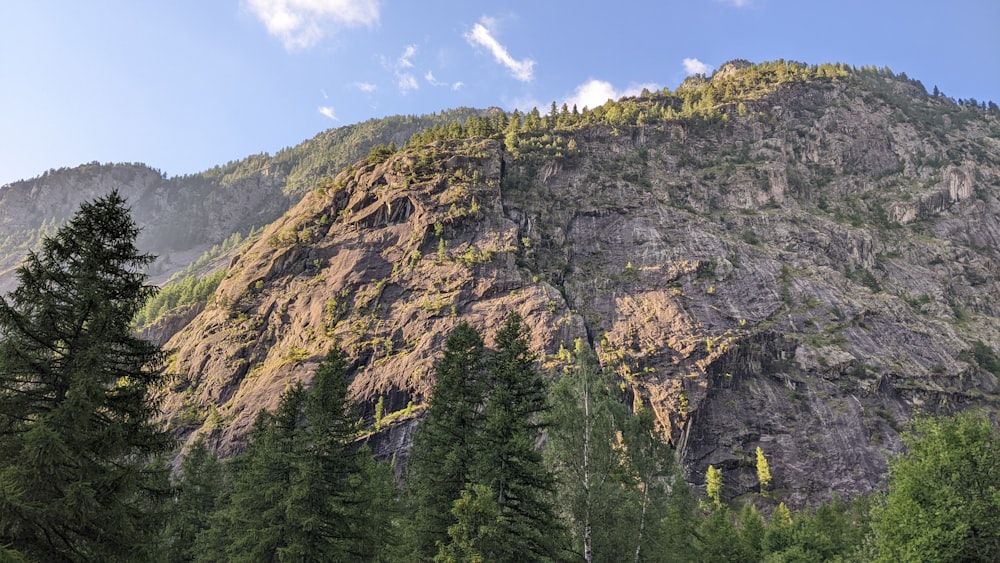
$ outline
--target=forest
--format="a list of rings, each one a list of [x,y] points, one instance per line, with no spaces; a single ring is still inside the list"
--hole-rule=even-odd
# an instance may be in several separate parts
[[[757,493],[734,500],[726,494],[724,473],[710,465],[703,490],[686,484],[673,460],[672,447],[661,441],[649,409],[627,404],[624,386],[598,362],[591,345],[579,340],[559,371],[543,373],[528,346],[525,324],[515,311],[498,328],[488,349],[481,332],[462,322],[449,335],[435,366],[436,386],[414,438],[403,475],[394,475],[392,459],[378,463],[364,443],[364,426],[346,392],[352,368],[344,353],[333,347],[308,386],[288,385],[275,412],[261,411],[253,425],[245,453],[220,461],[202,439],[186,450],[176,471],[168,463],[179,445],[157,420],[165,352],[134,334],[134,319],[156,292],[141,271],[153,259],[135,248],[138,229],[120,195],[114,194],[83,204],[77,214],[29,254],[18,271],[19,287],[0,301],[0,557],[12,561],[991,561],[1000,559],[1000,436],[987,414],[968,412],[948,417],[919,417],[904,434],[907,453],[892,460],[885,490],[872,496],[789,510],[772,484],[783,468],[770,466],[766,451],[756,450]]]

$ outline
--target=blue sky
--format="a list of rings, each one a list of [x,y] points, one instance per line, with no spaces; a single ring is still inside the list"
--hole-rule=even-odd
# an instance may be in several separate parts
[[[275,151],[294,145],[327,129],[392,114],[421,114],[459,106],[518,108],[547,107],[553,101],[592,105],[649,87],[675,87],[691,72],[708,71],[735,57],[756,61],[779,59],[888,66],[956,98],[1000,101],[1000,0],[841,0],[636,0],[571,2],[511,0],[175,0],[156,2],[125,0],[34,0],[3,2],[0,9],[0,184],[38,175],[48,169],[90,162],[144,162],[172,176],[195,172],[252,154]]]

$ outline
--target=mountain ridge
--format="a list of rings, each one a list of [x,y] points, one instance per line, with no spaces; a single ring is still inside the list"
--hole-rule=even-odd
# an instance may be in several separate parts
[[[307,381],[330,343],[342,345],[352,358],[352,393],[362,404],[381,454],[402,453],[430,387],[435,354],[449,329],[464,319],[488,334],[510,308],[525,317],[542,367],[556,368],[576,337],[591,342],[635,406],[651,407],[691,482],[700,484],[708,464],[723,469],[731,496],[754,491],[753,450],[760,445],[771,461],[776,493],[795,507],[839,494],[849,497],[876,489],[886,473],[886,456],[901,451],[899,431],[914,412],[996,407],[997,286],[1000,196],[1000,129],[995,111],[928,94],[919,83],[887,70],[779,62],[723,65],[712,77],[692,77],[675,91],[651,92],[584,111],[474,113],[463,126],[440,123],[391,150],[377,150],[334,175],[302,176],[303,198],[234,254],[213,298],[188,310],[166,346],[175,352],[168,368],[177,378],[166,400],[166,421],[182,436],[206,435],[222,453],[237,453],[254,414],[271,405],[288,382]],[[392,423],[375,424],[375,405],[381,402]],[[319,159],[314,169],[330,171],[333,165]]]

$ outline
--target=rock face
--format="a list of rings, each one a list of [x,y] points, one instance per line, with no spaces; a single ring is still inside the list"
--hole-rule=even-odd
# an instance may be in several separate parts
[[[224,455],[238,453],[258,409],[274,407],[287,384],[309,380],[329,347],[337,343],[350,355],[355,375],[350,388],[371,425],[380,399],[385,416],[369,439],[383,455],[404,451],[433,383],[433,364],[450,329],[466,319],[488,337],[510,309],[526,318],[542,368],[559,367],[559,350],[580,337],[594,345],[603,364],[618,373],[630,399],[653,409],[689,480],[699,486],[709,463],[723,470],[728,496],[755,491],[754,449],[760,445],[770,461],[775,494],[791,506],[872,491],[884,480],[887,456],[901,451],[900,429],[914,414],[997,407],[996,354],[999,345],[1000,127],[996,113],[934,97],[909,80],[854,72],[840,78],[784,82],[731,103],[706,103],[708,117],[679,113],[666,94],[621,101],[562,126],[554,115],[544,130],[477,136],[467,133],[415,144],[386,158],[359,162],[330,179],[313,181],[306,196],[240,252],[210,302],[154,333],[173,351],[169,369],[177,377],[166,402],[166,422],[182,436],[206,435]],[[725,67],[707,84],[740,93],[751,65]]]

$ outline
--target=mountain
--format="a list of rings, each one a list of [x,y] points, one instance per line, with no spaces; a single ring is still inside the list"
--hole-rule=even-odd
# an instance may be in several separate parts
[[[160,171],[141,164],[102,164],[95,162],[72,168],[52,169],[33,179],[19,181],[0,187],[0,290],[11,290],[16,283],[12,272],[27,251],[36,247],[42,235],[52,233],[76,211],[81,203],[116,189],[127,198],[136,219],[144,228],[138,242],[142,249],[159,257],[150,272],[154,281],[161,283],[183,270],[216,245],[221,245],[235,233],[246,236],[255,228],[262,228],[278,218],[315,184],[366,155],[372,146],[391,143],[402,144],[417,132],[439,125],[463,121],[484,111],[461,108],[433,115],[389,117],[329,130],[295,147],[283,150],[274,155],[259,154],[196,174],[169,178]]]
[[[165,421],[182,437],[204,435],[224,454],[238,453],[258,409],[272,408],[291,381],[307,381],[334,342],[352,357],[352,394],[365,405],[373,445],[384,455],[403,453],[433,383],[433,365],[448,331],[464,320],[491,336],[511,308],[524,316],[543,367],[555,371],[577,337],[594,345],[603,364],[617,371],[627,399],[651,408],[691,482],[700,485],[709,463],[722,470],[730,497],[756,489],[755,449],[761,446],[770,463],[775,493],[791,506],[872,491],[884,481],[887,457],[901,451],[900,431],[915,414],[997,408],[1000,209],[1000,110],[927,93],[920,83],[886,69],[733,61],[709,77],[693,76],[674,91],[649,92],[581,112],[567,107],[527,113],[469,112],[465,127],[442,122],[406,142],[388,132],[368,147],[394,140],[400,150],[378,147],[346,167],[327,159],[320,138],[273,157],[254,158],[199,176],[219,197],[274,185],[275,200],[298,202],[234,250],[211,298],[159,317],[157,335],[172,352],[168,368],[176,377],[165,402]],[[208,209],[187,230],[222,220],[202,249],[279,211],[259,204]],[[245,183],[212,183],[225,170]]]

